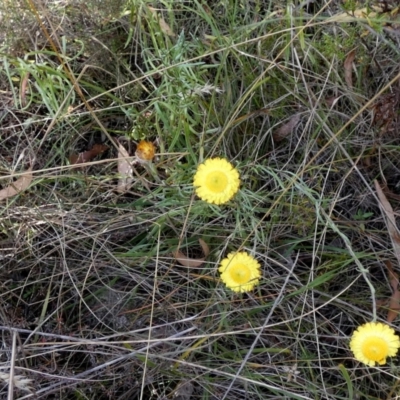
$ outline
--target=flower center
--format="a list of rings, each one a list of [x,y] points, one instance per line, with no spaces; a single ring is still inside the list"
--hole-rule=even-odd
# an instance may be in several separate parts
[[[379,362],[383,360],[387,357],[388,353],[388,343],[383,339],[379,337],[373,336],[365,339],[362,345],[362,352],[365,357],[371,360]]]
[[[231,276],[234,281],[239,285],[248,283],[250,279],[250,271],[248,267],[246,265],[242,264],[237,264],[232,268],[231,272]]]
[[[206,185],[209,190],[215,193],[219,193],[225,190],[228,184],[228,180],[226,174],[220,171],[214,171],[210,173],[209,173],[206,180]]]

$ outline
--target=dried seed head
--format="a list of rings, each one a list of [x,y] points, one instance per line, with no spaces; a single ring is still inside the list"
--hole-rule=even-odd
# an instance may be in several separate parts
[[[139,162],[148,162],[152,161],[155,155],[155,147],[153,143],[151,142],[142,140],[138,143],[137,148],[135,154],[138,159]]]

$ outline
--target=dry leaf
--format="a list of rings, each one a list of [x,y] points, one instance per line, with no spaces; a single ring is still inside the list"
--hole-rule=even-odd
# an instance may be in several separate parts
[[[201,239],[199,239],[199,243],[203,251],[204,257],[200,258],[191,258],[184,255],[179,249],[172,253],[177,261],[182,265],[186,267],[192,268],[195,267],[200,267],[204,262],[206,258],[209,254],[210,252],[209,247],[205,241]]]
[[[90,150],[76,154],[77,153],[72,153],[69,158],[71,165],[85,163],[90,161],[98,155],[102,153],[108,149],[109,148],[107,145],[101,144],[95,144]]]
[[[290,117],[290,119],[284,124],[279,127],[273,134],[273,138],[276,142],[280,142],[290,134],[293,133],[294,130],[300,121],[300,113],[297,113]]]
[[[26,94],[28,90],[29,76],[29,71],[24,77],[22,80],[21,85],[21,103],[22,107],[25,107],[27,103],[26,100]]]
[[[380,207],[383,213],[386,224],[391,240],[395,255],[400,266],[400,234],[396,224],[395,214],[381,187],[376,179],[374,182],[378,197],[380,201]],[[385,263],[389,273],[389,278],[393,293],[390,299],[389,308],[387,319],[388,322],[391,322],[397,317],[400,312],[400,293],[398,289],[399,281],[398,275],[394,271],[390,262],[389,261]]]
[[[148,6],[148,8],[151,12],[158,22],[160,26],[162,32],[168,36],[173,37],[175,37],[176,36],[172,29],[171,28],[166,22],[163,17],[161,17],[157,14],[157,10],[155,8]]]
[[[324,23],[331,23],[335,22],[339,23],[352,22],[356,21],[358,19],[369,19],[376,18],[378,13],[382,12],[382,8],[376,6],[372,6],[373,12],[367,8],[357,9],[350,13],[347,12],[335,15],[327,19]]]
[[[118,154],[118,171],[120,175],[118,183],[117,190],[120,194],[130,189],[133,178],[133,170],[130,162],[129,161],[130,156],[126,149],[119,143]]]
[[[381,187],[386,197],[389,198],[393,199],[397,201],[400,201],[400,195],[398,195],[392,192],[388,189],[387,185],[384,185]],[[395,214],[398,215],[398,213]]]
[[[325,98],[325,101],[328,106],[328,107],[333,108],[336,104],[340,98],[340,96],[330,96]]]
[[[394,252],[400,266],[400,234],[396,224],[395,214],[381,187],[376,179],[374,182],[378,197],[380,201],[380,206],[384,216],[389,235],[390,236]]]
[[[1,190],[0,191],[0,200],[3,200],[10,197],[14,196],[29,187],[32,181],[33,176],[31,170],[32,172],[32,165],[27,171],[28,173],[22,176],[14,182],[12,183],[7,187]]]
[[[171,28],[170,27],[161,16],[158,21],[162,32],[171,37],[175,37],[175,35]]]
[[[387,316],[387,322],[390,323],[394,321],[396,319],[400,312],[400,291],[396,290],[392,295],[390,299],[388,315]]]
[[[387,322],[389,323],[393,322],[400,312],[400,291],[398,290],[399,282],[399,278],[397,273],[393,269],[391,262],[388,259],[385,263],[389,273],[389,278],[392,289],[392,295],[390,299],[388,315],[387,316]]]
[[[353,88],[352,74],[353,66],[353,62],[355,57],[356,51],[354,48],[353,50],[348,53],[344,62],[344,64],[345,80],[349,88]]]
[[[400,101],[400,89],[398,85],[393,87],[392,92],[382,95],[373,106],[373,111],[374,117],[373,122],[379,129],[381,133],[392,132],[397,132],[399,127],[399,117],[398,112]]]

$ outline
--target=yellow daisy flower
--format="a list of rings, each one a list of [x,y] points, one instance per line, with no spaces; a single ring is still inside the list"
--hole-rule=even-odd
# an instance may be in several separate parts
[[[394,330],[392,328],[385,324],[377,322],[369,322],[357,328],[357,329],[353,334],[350,343],[350,347],[356,359],[361,362],[369,366],[375,366],[375,363],[382,365],[386,363],[386,357],[391,356],[395,356],[400,346],[400,341]]]
[[[195,186],[197,195],[203,200],[209,203],[213,203],[219,205],[227,202],[235,195],[239,188],[240,182],[238,171],[227,160],[219,158],[207,159],[204,163],[200,164],[194,177],[193,185]]]
[[[259,279],[261,276],[260,265],[257,260],[245,252],[231,252],[226,258],[222,260],[219,269],[221,275],[221,279],[227,287],[236,292],[246,292],[250,291],[259,283]]]

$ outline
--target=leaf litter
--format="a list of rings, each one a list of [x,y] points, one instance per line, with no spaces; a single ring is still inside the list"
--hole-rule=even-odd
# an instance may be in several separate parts
[[[385,260],[385,264],[388,270],[389,276],[389,280],[392,291],[392,295],[391,295],[389,303],[388,308],[387,322],[390,323],[394,321],[400,312],[400,292],[398,288],[399,284],[399,278],[398,274],[394,270],[392,264],[389,260]]]
[[[147,7],[158,22],[161,30],[164,34],[170,37],[175,37],[176,35],[168,24],[163,17],[159,16],[156,9],[150,6]]]
[[[344,62],[344,64],[345,80],[349,88],[352,88],[353,86],[352,71],[353,73],[353,62],[355,58],[356,52],[354,48],[353,50],[348,53]]]
[[[129,162],[130,156],[128,152],[123,145],[119,142],[118,149],[118,167],[119,179],[117,188],[117,192],[122,193],[126,192],[131,186],[133,179],[133,169],[131,163]]]
[[[209,247],[205,241],[201,239],[198,239],[199,243],[202,249],[203,253],[204,256],[199,258],[191,258],[185,255],[183,252],[178,249],[177,250],[173,252],[173,257],[174,256],[177,262],[183,266],[191,268],[199,267],[203,264],[204,264],[206,258],[209,254],[210,252]]]
[[[25,190],[29,187],[31,183],[33,178],[32,169],[32,165],[31,165],[26,172],[26,173],[19,178],[8,186],[0,191],[0,201],[6,199],[10,197],[12,197]]]
[[[297,113],[292,116],[291,116],[289,120],[278,128],[273,134],[273,138],[275,142],[279,142],[286,138],[288,135],[292,134],[299,123],[301,118],[301,113]]]
[[[380,207],[384,217],[395,255],[400,267],[400,233],[396,224],[395,214],[392,207],[384,193],[379,183],[375,180],[374,182],[378,197],[380,201]],[[400,314],[400,302],[399,279],[399,275],[395,272],[391,262],[388,259],[385,263],[388,272],[390,285],[392,290],[392,294],[389,301],[389,309],[387,317],[387,322],[391,322]]]
[[[109,146],[102,144],[95,144],[90,150],[76,154],[77,153],[72,153],[69,158],[71,165],[87,163],[94,159],[97,155],[101,154],[109,148]]]

